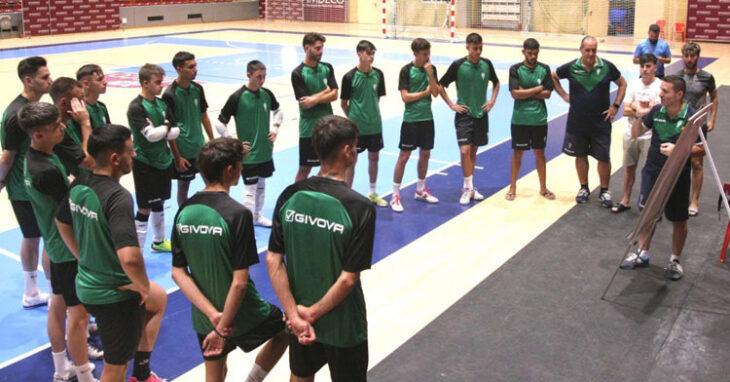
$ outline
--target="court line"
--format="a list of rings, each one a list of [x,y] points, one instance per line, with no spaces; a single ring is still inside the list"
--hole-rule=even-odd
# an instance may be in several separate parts
[[[18,262],[22,263],[20,256],[3,248],[0,248],[0,254]],[[43,267],[39,264],[37,268],[37,271],[43,271]],[[1,366],[0,366],[1,369],[3,367]]]
[[[6,367],[15,363],[31,356],[50,347],[50,342],[45,344],[37,347],[24,353],[10,359],[4,362],[0,363],[0,371]]]

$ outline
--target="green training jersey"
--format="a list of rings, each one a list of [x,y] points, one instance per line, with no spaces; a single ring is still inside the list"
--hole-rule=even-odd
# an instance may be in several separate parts
[[[63,263],[77,260],[65,244],[58,231],[55,222],[55,218],[59,205],[68,191],[68,182],[65,170],[58,156],[54,154],[48,154],[35,150],[31,147],[26,155],[24,174],[26,188],[43,240],[45,248],[51,261],[55,263]]]
[[[198,192],[183,204],[176,215],[172,238],[173,267],[188,268],[192,278],[200,290],[219,312],[223,312],[233,278],[234,271],[248,268],[259,262],[251,212],[224,192]],[[261,298],[252,279],[249,277],[242,303],[234,319],[233,337],[243,335],[260,325],[271,312],[271,306]],[[192,316],[193,328],[197,333],[205,335],[211,332],[214,328],[205,314],[193,305]]]
[[[77,177],[90,174],[91,170],[80,168],[79,165],[84,159],[86,155],[82,148],[82,136],[80,127],[74,120],[70,119],[65,124],[66,126],[64,138],[62,142],[54,146],[54,151],[58,156],[65,169],[67,174],[72,174]]]
[[[427,73],[423,67],[417,67],[411,61],[400,70],[399,78],[398,91],[405,90],[409,93],[415,93],[425,91],[429,84],[429,78]],[[406,103],[403,118],[403,122],[416,122],[433,120],[433,116],[431,106],[432,96],[429,95],[416,101]],[[437,78],[437,71],[435,66],[433,66],[433,73],[435,78]]]
[[[482,107],[486,102],[488,83],[491,82],[494,88],[499,82],[496,72],[490,60],[481,57],[477,63],[472,63],[465,57],[453,62],[439,82],[444,88],[448,87],[450,83],[456,82],[457,92],[457,104],[468,106],[468,115],[474,118],[482,118],[485,114]]]
[[[3,113],[0,123],[0,142],[3,150],[15,151],[14,161],[4,180],[6,181],[6,189],[10,200],[26,201],[28,198],[24,184],[24,178],[23,174],[25,155],[28,150],[30,143],[30,138],[21,128],[18,121],[17,114],[20,109],[31,101],[19,94],[10,104]]]
[[[95,129],[101,126],[111,123],[106,105],[100,101],[98,101],[92,105],[86,102],[86,107],[90,117],[91,125],[92,129]]]
[[[168,86],[162,95],[162,99],[166,104],[175,123],[180,128],[180,133],[176,140],[179,152],[182,157],[186,159],[194,159],[205,142],[202,132],[202,114],[206,112],[208,107],[203,88],[200,84],[193,82],[186,88],[181,88],[175,80],[171,85]]]
[[[298,66],[292,71],[291,80],[296,99],[316,94],[324,90],[328,87],[331,89],[337,89],[338,85],[335,78],[333,66],[328,63],[319,62],[315,67],[308,66],[303,63]],[[320,103],[309,109],[305,109],[299,106],[300,115],[299,126],[299,132],[300,138],[307,138],[311,137],[314,125],[321,117],[333,114],[331,103]]]
[[[287,187],[279,198],[274,212],[273,225],[268,250],[285,255],[287,272],[292,293],[297,304],[309,306],[320,300],[337,280],[343,271],[356,273],[369,269],[371,264],[375,226],[375,209],[368,199],[353,191],[343,182],[323,177],[316,176]],[[341,303],[313,324],[317,337],[316,342],[338,347],[351,347],[361,343],[367,339],[367,322],[365,302],[359,278],[350,294],[345,297]]]
[[[270,120],[271,112],[278,110],[280,106],[273,93],[268,88],[261,88],[255,92],[250,90],[244,85],[229,97],[218,118],[220,122],[227,124],[233,115],[235,119],[238,140],[247,141],[251,144],[251,149],[243,161],[243,165],[260,164],[272,160],[273,144],[268,137],[270,129]]]
[[[68,196],[60,205],[56,218],[62,222],[73,226],[74,234],[79,244],[80,259],[76,281],[76,290],[79,300],[86,304],[109,304],[133,298],[139,294],[135,292],[117,288],[132,282],[123,270],[116,250],[127,247],[139,247],[134,220],[134,205],[130,193],[111,177],[93,174],[88,177],[78,178],[71,184]]]
[[[147,118],[152,122],[153,126],[161,126],[169,120],[170,126],[175,125],[171,115],[167,111],[167,106],[161,99],[155,98],[152,102],[139,95],[130,104],[127,113],[130,128],[133,136],[134,150],[137,155],[135,159],[155,168],[160,169],[166,169],[172,164],[173,156],[171,151],[165,139],[155,142],[151,142],[142,134],[142,130],[148,125]]]
[[[382,133],[382,121],[379,106],[379,98],[386,95],[384,76],[382,71],[374,67],[367,73],[362,72],[356,67],[344,75],[342,82],[341,99],[345,100],[349,100],[349,107],[348,118],[357,124],[360,135],[372,135]]]
[[[530,68],[522,62],[513,65],[509,71],[509,90],[530,89],[542,85],[544,90],[548,90],[552,91],[554,89],[550,67],[542,63],[538,62],[534,68]],[[547,124],[547,111],[545,99],[529,98],[527,99],[515,99],[511,123],[519,125],[538,126]]]

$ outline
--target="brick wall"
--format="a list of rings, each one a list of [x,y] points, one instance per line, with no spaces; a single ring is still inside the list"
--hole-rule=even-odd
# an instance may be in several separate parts
[[[24,34],[29,35],[42,35],[77,32],[90,32],[120,28],[119,11],[119,3],[115,0],[24,0],[23,5],[23,16]]]

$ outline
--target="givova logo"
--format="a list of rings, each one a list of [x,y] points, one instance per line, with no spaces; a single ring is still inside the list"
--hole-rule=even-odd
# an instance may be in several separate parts
[[[223,236],[223,231],[222,227],[203,225],[193,225],[177,224],[176,227],[180,234],[196,234],[218,236]]]
[[[98,215],[95,211],[90,210],[85,206],[73,203],[72,201],[69,201],[71,211],[79,213],[84,216],[90,219],[99,221],[98,220]]]
[[[336,233],[344,234],[344,226],[338,223],[329,221],[329,220],[319,217],[315,217],[301,213],[297,212],[294,210],[287,210],[285,214],[285,221],[291,223],[295,223],[304,224],[331,231],[331,232]]]

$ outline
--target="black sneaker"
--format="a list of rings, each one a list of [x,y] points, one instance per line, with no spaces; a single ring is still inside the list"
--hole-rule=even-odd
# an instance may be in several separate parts
[[[582,204],[587,202],[589,198],[590,194],[589,190],[585,188],[580,188],[580,189],[575,199],[577,203]]]
[[[600,193],[599,198],[601,202],[602,207],[609,208],[613,207],[613,202],[611,198],[611,195],[609,191],[604,191]]]

